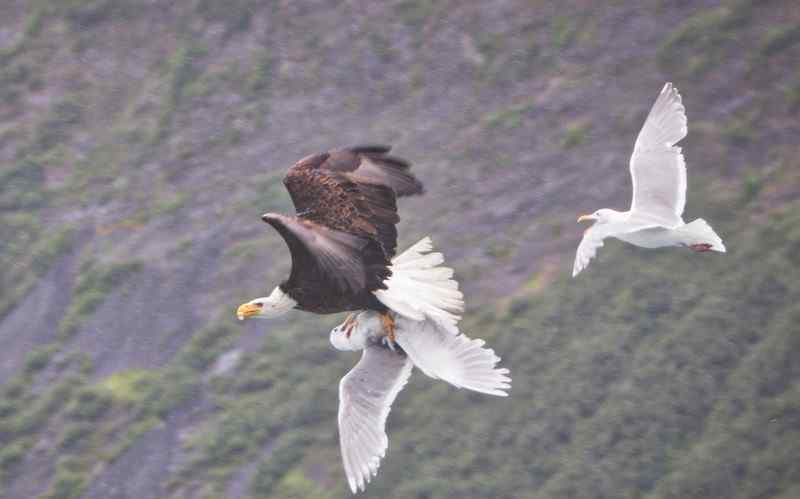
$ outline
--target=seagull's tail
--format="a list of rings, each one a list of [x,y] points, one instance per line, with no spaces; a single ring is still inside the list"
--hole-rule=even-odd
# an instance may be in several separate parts
[[[426,237],[393,259],[390,268],[392,274],[385,282],[387,288],[373,292],[381,302],[395,312],[410,319],[420,321],[429,318],[446,325],[455,325],[460,318],[458,314],[464,310],[463,294],[459,289],[458,282],[453,279],[453,269],[441,266],[445,260],[441,253],[432,252],[432,243],[429,237]]]
[[[677,231],[680,232],[682,243],[687,245],[702,244],[711,244],[711,250],[726,253],[726,248],[722,240],[709,225],[704,219],[696,219],[690,223],[678,228]]]

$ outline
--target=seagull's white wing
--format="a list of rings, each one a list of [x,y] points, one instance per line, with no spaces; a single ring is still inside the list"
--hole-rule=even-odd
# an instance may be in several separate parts
[[[583,237],[577,249],[576,255],[573,267],[572,277],[577,276],[581,271],[587,267],[589,263],[596,255],[597,249],[604,245],[604,239],[612,234],[608,227],[612,224],[595,224],[584,231]]]
[[[576,257],[574,263],[572,276],[574,277],[589,265],[590,260],[596,256],[597,249],[604,245],[604,239],[611,237],[659,226],[650,221],[632,217],[622,222],[597,224],[597,222],[586,230],[576,252]]]
[[[459,388],[465,388],[482,393],[499,396],[507,396],[506,390],[510,388],[510,378],[508,369],[494,367],[500,359],[492,349],[484,348],[484,340],[472,339],[451,330],[452,326],[441,324],[434,320],[414,321],[398,317],[396,337],[398,343],[417,367],[433,379],[441,379]]]
[[[631,218],[672,228],[683,224],[682,215],[685,206],[687,182],[685,162],[680,148],[673,145],[687,135],[687,121],[680,94],[670,83],[666,83],[650,111],[636,141],[630,164],[633,187],[633,195],[631,209]]]
[[[385,430],[385,425],[391,406],[397,395],[407,382],[413,365],[406,355],[392,351],[380,345],[372,343],[365,348],[360,361],[340,382],[339,391],[340,400],[338,417],[340,444],[345,472],[352,492],[363,491],[366,485],[376,473],[388,447],[388,440]]]

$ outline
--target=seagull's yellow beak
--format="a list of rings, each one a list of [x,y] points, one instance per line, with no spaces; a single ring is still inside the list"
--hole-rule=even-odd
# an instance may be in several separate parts
[[[237,319],[242,320],[252,317],[259,314],[263,305],[251,303],[246,303],[239,306],[237,310]]]
[[[585,221],[589,221],[594,220],[594,217],[590,214],[583,214],[585,215],[580,215],[577,220],[577,224],[578,223]]]

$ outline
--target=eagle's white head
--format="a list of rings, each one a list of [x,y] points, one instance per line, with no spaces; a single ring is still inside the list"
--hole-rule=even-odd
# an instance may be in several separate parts
[[[296,306],[297,302],[277,286],[269,296],[257,298],[239,306],[237,310],[237,316],[239,320],[243,320],[247,318],[274,318],[285,314]]]

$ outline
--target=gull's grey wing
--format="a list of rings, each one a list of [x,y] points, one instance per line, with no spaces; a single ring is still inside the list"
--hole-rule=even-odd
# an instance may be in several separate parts
[[[630,162],[633,190],[631,209],[631,218],[671,228],[683,224],[682,216],[686,199],[687,179],[685,161],[680,148],[673,145],[687,136],[687,121],[680,94],[670,83],[666,83],[656,100],[637,138]]]
[[[394,352],[379,344],[371,343],[365,348],[359,363],[340,381],[339,394],[340,399],[338,417],[340,444],[344,467],[350,488],[355,493],[359,490],[364,490],[366,485],[377,472],[381,460],[385,455],[388,445],[388,438],[385,432],[385,424],[393,402],[397,395],[407,382],[411,372],[413,364],[404,353]]]
[[[510,387],[509,369],[495,367],[500,360],[492,349],[484,348],[485,341],[478,339],[472,339],[451,329],[455,326],[438,323],[434,320],[414,321],[398,316],[396,338],[398,343],[415,365],[431,378],[443,380],[459,388],[465,388],[482,393],[499,396],[507,396],[506,390]]]

